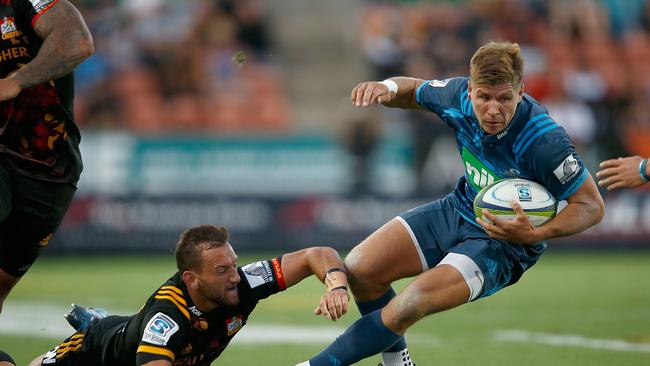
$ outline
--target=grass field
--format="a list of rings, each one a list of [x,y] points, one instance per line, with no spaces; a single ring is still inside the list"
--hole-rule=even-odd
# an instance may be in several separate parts
[[[407,333],[412,356],[419,366],[456,365],[528,365],[585,366],[650,365],[650,252],[581,252],[548,253],[524,277],[520,283],[493,296],[442,314],[433,315],[420,322]],[[173,255],[148,257],[42,257],[12,293],[0,318],[0,348],[12,354],[20,365],[25,365],[34,357],[50,348],[64,337],[50,332],[51,323],[66,332],[62,314],[71,302],[102,306],[113,312],[126,313],[137,311],[149,294],[174,271]],[[294,365],[321,350],[337,332],[358,317],[356,309],[340,322],[334,323],[312,316],[311,312],[318,301],[322,287],[314,278],[260,303],[246,328],[261,330],[267,343],[241,333],[214,365]],[[19,332],[8,330],[8,324],[17,319],[15,314],[34,311],[24,322],[29,331]],[[240,264],[270,256],[262,254],[256,256],[240,255]],[[376,357],[357,363],[365,366],[376,365],[380,358]],[[272,332],[274,324],[283,326],[279,332]]]

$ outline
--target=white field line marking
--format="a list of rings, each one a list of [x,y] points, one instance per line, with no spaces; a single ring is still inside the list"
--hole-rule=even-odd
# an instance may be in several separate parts
[[[22,336],[46,338],[61,340],[72,335],[74,331],[66,322],[62,315],[69,311],[69,307],[64,307],[44,303],[22,302],[8,301],[4,306],[3,311],[0,315],[0,339],[4,336]],[[262,324],[254,322],[245,326],[234,339],[232,344],[302,344],[325,345],[333,340],[344,331],[345,327],[337,326],[280,325]],[[440,346],[443,342],[439,339],[432,336],[420,334],[414,334],[406,337],[410,343],[429,346]],[[120,314],[128,314],[129,311],[114,312]]]
[[[650,353],[650,344],[646,343],[635,343],[614,339],[603,339],[589,338],[579,335],[544,333],[539,333],[520,330],[500,330],[493,333],[494,340],[508,342],[535,343],[558,347],[570,347],[620,351]]]

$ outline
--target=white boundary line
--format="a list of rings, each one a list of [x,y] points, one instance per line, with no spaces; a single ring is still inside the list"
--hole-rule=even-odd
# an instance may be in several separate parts
[[[493,333],[494,340],[505,342],[535,343],[558,347],[570,347],[617,351],[650,353],[650,344],[646,343],[636,343],[614,339],[606,339],[588,338],[583,336],[570,334],[539,333],[520,330],[501,330]]]

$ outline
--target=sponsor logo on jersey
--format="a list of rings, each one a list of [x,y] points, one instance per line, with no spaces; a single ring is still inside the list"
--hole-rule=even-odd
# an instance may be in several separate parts
[[[17,37],[22,35],[22,32],[18,30],[14,21],[14,17],[3,17],[0,21],[0,28],[1,38],[4,40]]]
[[[199,317],[202,316],[203,313],[198,309],[197,309],[195,305],[192,306],[187,309],[194,315]]]
[[[48,351],[43,357],[43,359],[41,363],[44,365],[48,364],[52,364],[56,362],[56,359],[57,351],[59,348],[59,346],[57,346],[51,350]]]
[[[245,275],[246,279],[249,284],[251,288],[255,288],[264,284],[273,282],[273,270],[270,266],[267,261],[260,261],[251,263],[241,268]]]
[[[579,165],[577,160],[572,155],[568,155],[561,164],[553,170],[554,174],[561,183],[562,184],[566,183],[576,176],[579,171]]]
[[[39,13],[50,6],[55,0],[29,0],[33,7],[36,12]]]
[[[173,334],[179,330],[178,324],[168,316],[163,313],[159,312],[147,323],[143,335],[142,340],[149,343],[162,346],[166,345]]]
[[[465,166],[465,174],[467,182],[473,186],[477,191],[484,187],[493,183],[497,180],[498,176],[493,172],[467,149],[463,148],[461,156]]]
[[[229,336],[231,336],[238,332],[243,326],[243,317],[242,315],[238,315],[226,320],[227,334]]]
[[[435,87],[445,87],[451,79],[445,79],[443,80],[433,80],[428,83],[430,86]]]
[[[208,321],[204,318],[198,317],[196,317],[192,319],[192,327],[198,331],[202,332],[207,330],[208,328]]]

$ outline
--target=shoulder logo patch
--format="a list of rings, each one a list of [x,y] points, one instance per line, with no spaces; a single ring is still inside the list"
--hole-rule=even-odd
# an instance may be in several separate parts
[[[173,334],[177,332],[180,328],[176,322],[168,316],[161,312],[159,312],[147,323],[142,337],[142,341],[153,344],[163,346],[167,345],[168,342]]]
[[[575,177],[579,170],[579,165],[577,160],[572,155],[568,155],[563,161],[563,162],[558,165],[553,171],[554,174],[559,181],[563,184],[567,183],[570,180]]]
[[[267,261],[260,261],[251,263],[241,268],[245,275],[246,279],[249,284],[251,288],[255,288],[259,286],[264,284],[273,282],[272,268],[269,265]]]
[[[451,79],[445,79],[443,80],[433,80],[429,82],[429,85],[433,87],[445,87]]]

